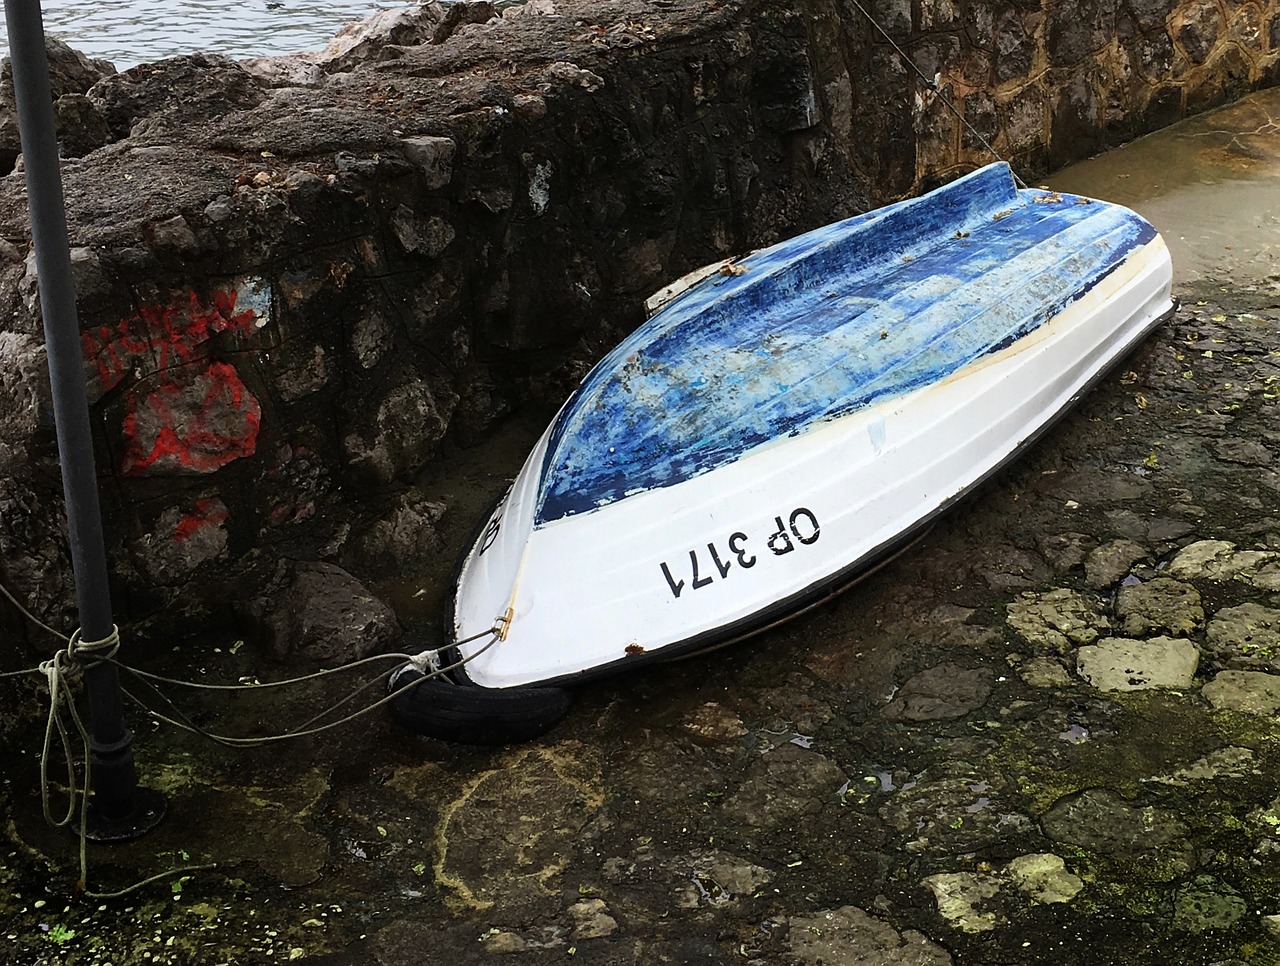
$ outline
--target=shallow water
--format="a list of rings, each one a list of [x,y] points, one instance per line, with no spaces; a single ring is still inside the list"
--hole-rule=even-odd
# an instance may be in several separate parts
[[[1127,205],[1147,217],[1161,232],[1170,248],[1177,282],[1223,279],[1280,287],[1280,88],[1254,94],[1227,108],[1190,119],[1053,174],[1047,180],[1054,189],[1084,194]]]
[[[110,60],[118,70],[125,70],[139,63],[199,51],[240,58],[321,49],[344,24],[363,19],[375,11],[404,4],[371,0],[249,0],[98,0],[92,4],[71,0],[45,0],[43,5],[44,30],[90,56]],[[8,29],[0,31],[0,54],[8,55]]]

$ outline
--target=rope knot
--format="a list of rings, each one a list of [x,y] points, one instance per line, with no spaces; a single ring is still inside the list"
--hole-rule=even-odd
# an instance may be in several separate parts
[[[421,652],[409,658],[409,664],[416,668],[419,672],[429,675],[435,675],[441,670],[442,664],[438,649],[430,649]]]
[[[84,641],[81,636],[81,629],[77,629],[71,636],[66,647],[67,654],[72,660],[80,662],[97,663],[114,659],[120,647],[119,627],[113,624],[111,633],[105,638],[94,641]]]
[[[78,683],[86,667],[114,659],[120,647],[119,627],[113,624],[111,633],[104,639],[93,641],[82,641],[80,628],[76,630],[67,641],[66,646],[38,665],[38,669],[46,678],[53,701],[52,711],[56,712],[61,698],[61,689],[64,682]]]

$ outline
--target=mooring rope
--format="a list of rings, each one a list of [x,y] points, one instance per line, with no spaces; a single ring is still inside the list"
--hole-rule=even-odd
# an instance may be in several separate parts
[[[99,892],[88,889],[88,803],[92,787],[92,753],[89,733],[77,709],[72,684],[85,668],[104,661],[113,662],[120,645],[119,629],[113,624],[112,632],[102,640],[84,641],[78,628],[70,637],[53,632],[68,643],[35,670],[44,675],[50,694],[49,710],[40,765],[40,785],[43,814],[47,822],[55,828],[67,827],[73,821],[79,800],[78,855],[80,871],[75,890],[93,898],[116,898],[133,892],[153,882],[209,868],[213,865],[185,866],[168,870],[114,892]],[[67,771],[67,813],[60,819],[53,815],[50,802],[52,784],[48,771],[55,730],[59,737]],[[69,727],[63,713],[68,714],[81,740],[84,775],[82,791],[78,783]]]
[[[45,677],[50,696],[45,735],[40,764],[41,799],[45,820],[54,827],[63,827],[70,823],[75,814],[78,790],[69,730],[63,712],[70,715],[81,737],[86,765],[86,785],[87,789],[90,751],[88,733],[77,711],[70,679],[81,671],[79,656],[74,651],[75,634],[65,649],[61,649],[51,658],[41,663],[37,668]],[[50,809],[50,783],[48,769],[55,730],[59,736],[67,769],[68,807],[66,815],[60,820],[54,818]]]
[[[487,629],[449,645],[453,648],[488,637],[488,641],[474,652],[446,665],[438,658],[442,647],[413,653],[389,653],[361,659],[336,667],[278,681],[229,684],[213,684],[176,679],[134,668],[116,659],[120,644],[118,626],[103,640],[83,641],[80,629],[68,636],[40,621],[0,582],[0,592],[33,624],[65,642],[65,646],[35,667],[0,673],[0,678],[43,675],[49,691],[49,709],[40,766],[41,801],[45,820],[55,828],[67,827],[74,820],[79,800],[79,876],[75,891],[93,898],[118,898],[161,880],[215,868],[216,864],[182,866],[151,876],[113,893],[87,890],[88,801],[92,792],[92,751],[89,731],[77,710],[73,685],[87,667],[107,662],[143,682],[177,715],[176,719],[158,712],[127,689],[121,691],[153,718],[230,748],[253,747],[314,735],[350,722],[397,699],[403,692],[469,664],[501,639],[503,617]],[[339,719],[318,724],[377,684],[387,680],[391,672],[383,672],[360,685],[354,691],[292,729],[276,735],[248,737],[217,735],[200,728],[155,683],[212,691],[249,691],[298,685],[387,660],[411,664],[424,675],[394,692]],[[56,818],[51,805],[52,782],[48,770],[56,732],[66,765],[68,804],[66,815]],[[77,778],[72,730],[80,736],[84,774],[82,787]]]
[[[68,636],[45,623],[38,618],[0,582],[0,594],[7,598],[16,609],[33,624],[64,642],[70,641]],[[5,672],[2,676],[31,673],[27,671],[20,671],[18,672]]]
[[[496,621],[494,626],[455,643],[455,647],[489,637],[487,642],[471,654],[449,664],[434,663],[429,670],[423,670],[423,677],[410,682],[400,689],[337,720],[311,727],[355,699],[365,691],[388,678],[387,672],[369,679],[350,694],[290,730],[274,735],[247,737],[219,735],[201,728],[179,709],[175,703],[148,679],[160,680],[175,685],[201,689],[255,690],[287,683],[297,683],[352,669],[377,660],[393,659],[398,663],[412,663],[421,670],[428,662],[424,655],[435,654],[438,649],[424,651],[417,654],[397,653],[386,654],[282,682],[242,685],[211,685],[168,678],[141,671],[115,661],[120,669],[134,675],[156,693],[182,720],[176,720],[158,712],[125,688],[123,692],[146,713],[155,719],[228,747],[255,747],[317,734],[348,723],[397,699],[401,693],[467,665],[493,646],[500,638],[500,629]]]
[[[928,78],[925,74],[908,54],[893,38],[858,0],[849,0],[853,5],[883,36],[898,54],[915,72],[926,86],[997,161],[1008,163],[987,140],[964,116],[949,98],[945,96],[932,79]],[[1027,186],[1010,165],[1010,171],[1018,187],[1025,189]]]

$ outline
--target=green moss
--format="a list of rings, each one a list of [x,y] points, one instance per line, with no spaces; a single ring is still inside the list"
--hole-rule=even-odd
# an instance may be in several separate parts
[[[1228,743],[1250,748],[1260,753],[1271,754],[1280,753],[1280,735],[1275,728],[1272,716],[1222,709],[1208,709],[1204,713],[1210,722],[1215,734]]]
[[[1119,912],[1136,917],[1150,919],[1160,919],[1169,915],[1173,889],[1170,885],[1108,879],[1094,883],[1074,901],[1073,908],[1078,914],[1088,917],[1099,915],[1113,917]]]

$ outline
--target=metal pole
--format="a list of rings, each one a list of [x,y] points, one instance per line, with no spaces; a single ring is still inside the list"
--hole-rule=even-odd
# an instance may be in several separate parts
[[[14,87],[51,384],[82,641],[108,639],[114,629],[70,257],[40,0],[4,0]],[[124,724],[118,673],[114,665],[99,662],[87,668],[85,678],[90,704],[93,798],[88,804],[90,837],[109,840],[135,837],[155,826],[164,815],[164,800],[158,793],[137,787],[131,733]]]

